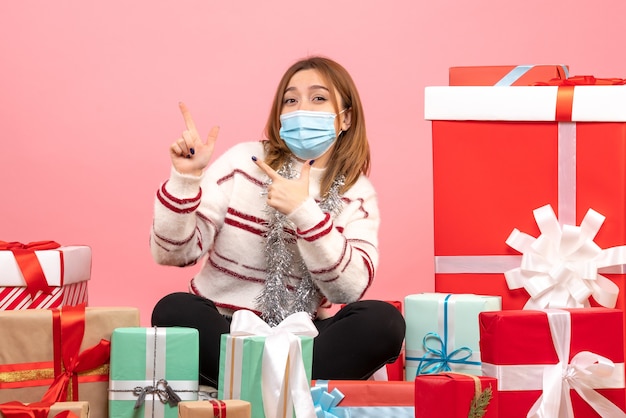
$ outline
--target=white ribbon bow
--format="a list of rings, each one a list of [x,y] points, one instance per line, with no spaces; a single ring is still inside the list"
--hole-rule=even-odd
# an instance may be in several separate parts
[[[569,311],[559,310],[545,310],[547,314],[551,333],[555,349],[559,360],[557,364],[545,366],[543,374],[543,393],[527,413],[527,418],[575,418],[569,390],[574,389],[600,416],[616,418],[626,417],[623,411],[599,393],[594,390],[593,386],[612,376],[616,365],[609,359],[591,352],[583,351],[576,354],[569,363],[571,335],[571,317]]]
[[[597,272],[601,268],[626,264],[626,245],[602,249],[592,241],[606,218],[590,208],[579,226],[567,225],[561,227],[551,206],[547,205],[532,211],[541,233],[537,239],[514,228],[505,243],[523,254],[520,267],[504,272],[509,289],[525,288],[530,297],[523,309],[566,308],[589,307],[588,297],[592,296],[600,305],[614,309],[619,289],[616,284]]]
[[[302,358],[301,342],[297,335],[314,337],[318,335],[318,331],[306,312],[298,312],[290,315],[275,327],[271,327],[255,314],[246,310],[238,310],[233,315],[230,332],[231,336],[249,336],[253,335],[266,336],[262,364],[262,394],[265,418],[277,418],[292,417],[294,408],[297,417],[309,418],[315,416],[315,411],[310,391],[309,381],[307,377]]]

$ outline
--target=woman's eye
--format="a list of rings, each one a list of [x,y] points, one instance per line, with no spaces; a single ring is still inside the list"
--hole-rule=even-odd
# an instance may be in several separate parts
[[[296,100],[292,98],[284,98],[283,100],[283,104],[292,104],[296,102]]]
[[[315,96],[313,99],[313,101],[317,101],[322,102],[328,100],[325,97],[321,96]]]

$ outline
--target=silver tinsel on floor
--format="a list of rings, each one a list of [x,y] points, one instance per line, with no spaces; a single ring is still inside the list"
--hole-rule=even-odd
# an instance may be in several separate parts
[[[266,282],[263,290],[257,298],[257,309],[261,311],[263,320],[271,326],[276,326],[285,318],[295,312],[306,312],[313,318],[322,296],[314,283],[307,267],[301,257],[297,257],[292,248],[296,248],[295,226],[288,220],[286,216],[275,209],[267,206],[266,211],[268,215],[268,229],[266,233],[266,240],[265,249],[267,264]],[[339,176],[333,183],[329,191],[323,198],[319,205],[324,212],[330,213],[333,218],[339,214],[342,208],[342,203],[339,189],[344,183],[344,176]],[[288,162],[277,172],[282,176],[288,179],[298,178],[298,172],[294,170],[292,162]],[[296,287],[290,284],[290,278],[303,277]],[[272,182],[268,179],[267,186]]]

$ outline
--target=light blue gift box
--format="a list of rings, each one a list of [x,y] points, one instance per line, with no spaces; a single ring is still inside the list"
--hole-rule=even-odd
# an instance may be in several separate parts
[[[469,294],[424,293],[405,296],[405,312],[406,328],[405,349],[406,357],[405,380],[411,381],[419,374],[428,374],[451,371],[476,375],[482,375],[479,346],[479,327],[478,316],[481,311],[501,311],[501,297]]]
[[[129,327],[116,329],[112,332],[109,391],[109,418],[178,418],[178,401],[192,401],[198,399],[199,353],[199,338],[197,329],[178,327],[160,328]]]

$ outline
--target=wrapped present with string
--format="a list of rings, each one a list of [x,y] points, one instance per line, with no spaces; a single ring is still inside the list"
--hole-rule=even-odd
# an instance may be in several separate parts
[[[414,387],[413,382],[399,381],[367,381],[345,380],[314,380],[311,389],[311,393],[315,406],[316,418],[377,418],[382,417],[405,418],[414,418]]]
[[[249,402],[240,400],[210,400],[208,401],[183,401],[179,403],[179,418],[251,418],[251,405]]]
[[[20,401],[26,403],[39,402],[50,403],[72,401],[84,401],[90,403],[90,416],[94,418],[107,418],[107,406],[109,374],[110,342],[112,331],[117,327],[139,326],[139,309],[129,307],[86,307],[82,304],[74,307],[67,306],[57,309],[36,309],[9,311],[0,311],[0,322],[2,326],[2,336],[0,340],[0,402]]]
[[[457,66],[449,68],[449,86],[525,86],[532,85],[538,82],[547,82],[554,79],[565,79],[569,78],[569,67],[565,65],[498,65],[494,66]]]
[[[499,416],[508,418],[527,417],[558,417],[562,418],[583,417],[625,417],[624,350],[622,331],[623,311],[601,307],[583,308],[532,310],[511,310],[492,312],[482,312],[479,317],[480,325],[480,344],[483,374],[487,376],[497,376]]]
[[[405,296],[406,336],[405,340],[406,362],[406,381],[413,381],[416,375],[454,371],[477,375],[481,373],[479,342],[478,314],[485,310],[501,310],[501,300],[499,296],[492,296],[465,294],[424,293]]]
[[[497,381],[495,377],[478,376],[461,373],[447,372],[435,374],[420,375],[415,378],[415,418],[498,418],[498,402]]]
[[[182,327],[127,327],[114,329],[111,342],[111,358],[109,388],[109,418],[178,418],[178,403],[182,401],[194,401],[198,399],[199,353],[199,337],[197,329]]]
[[[0,418],[89,418],[89,402],[64,402],[48,403],[38,402],[25,404],[18,401],[6,402],[0,405]]]
[[[238,399],[251,402],[252,418],[292,418],[306,418],[314,416],[314,409],[310,391],[313,339],[318,333],[308,314],[304,312],[291,314],[276,326],[271,327],[251,311],[239,310],[234,313],[229,334],[222,334],[220,350],[220,361],[218,391],[218,400]]]
[[[578,225],[590,207],[606,217],[606,222],[594,239],[598,246],[607,248],[626,244],[626,119],[626,79],[600,79],[588,76],[575,76],[529,86],[430,86],[425,89],[425,118],[432,121],[435,267],[435,291],[445,293],[476,293],[502,296],[502,309],[522,309],[530,297],[524,288],[509,289],[504,272],[520,266],[522,256],[505,242],[514,227],[535,237],[539,232],[531,211],[548,204],[554,208],[560,225]],[[626,266],[616,263],[599,271],[621,289],[615,307],[625,310]],[[600,306],[601,301],[591,300],[591,305]]]
[[[92,255],[91,248],[87,246],[63,246],[53,241],[41,241],[26,243],[0,241],[0,310],[40,309],[55,308],[67,305],[74,306],[88,301],[88,282],[91,276],[91,267]]]

